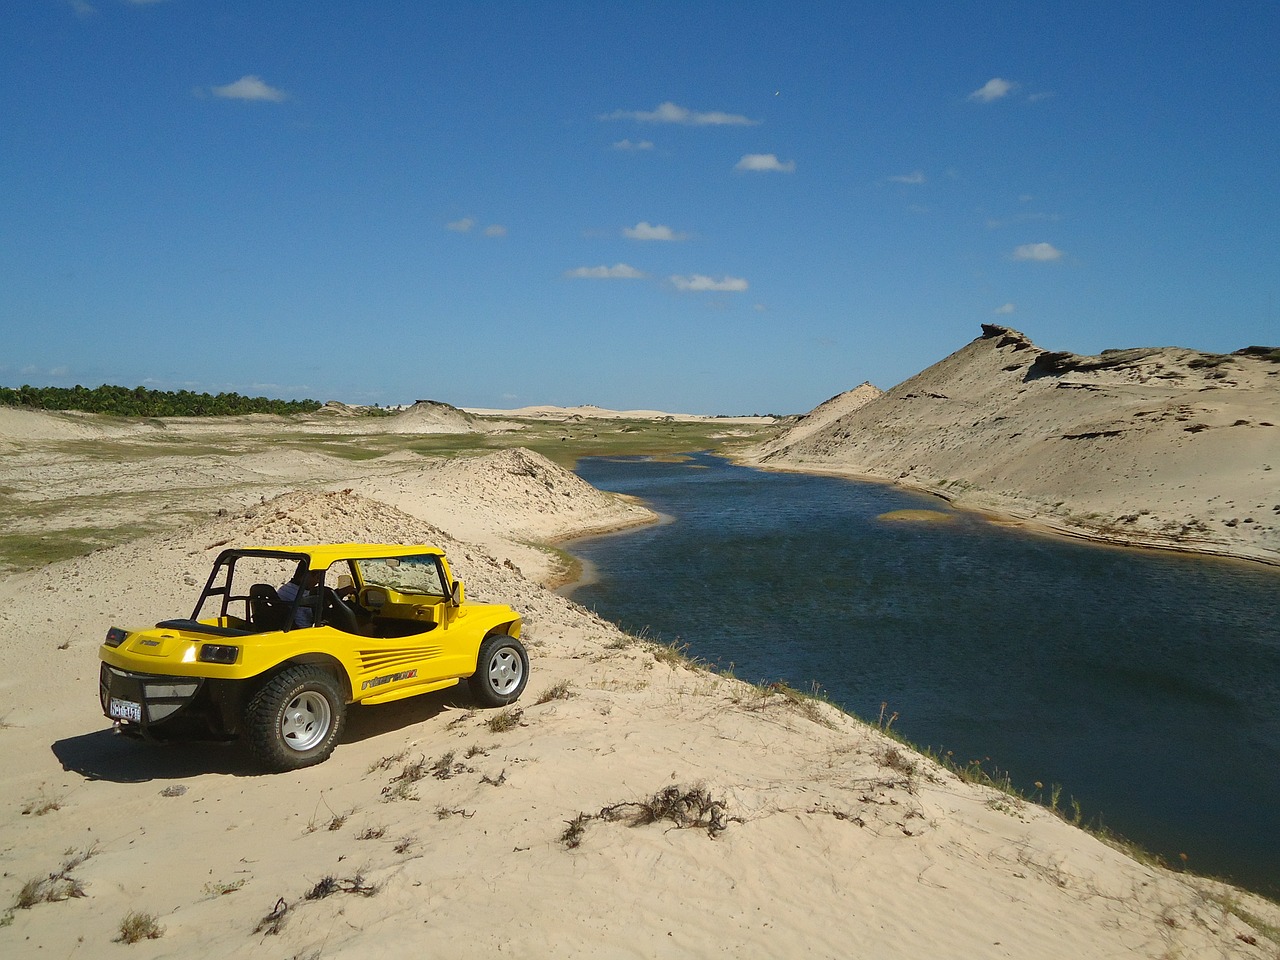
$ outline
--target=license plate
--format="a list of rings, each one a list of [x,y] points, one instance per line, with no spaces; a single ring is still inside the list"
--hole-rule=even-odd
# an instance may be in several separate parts
[[[111,718],[139,723],[141,722],[141,707],[140,703],[112,698],[109,704],[108,714]]]

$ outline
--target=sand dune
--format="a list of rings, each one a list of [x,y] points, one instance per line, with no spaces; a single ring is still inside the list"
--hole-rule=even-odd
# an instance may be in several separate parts
[[[647,957],[662,956],[956,958],[1275,957],[1280,908],[1237,890],[1137,862],[1045,809],[965,781],[820,701],[706,672],[630,636],[542,586],[560,567],[538,544],[574,532],[646,521],[644,508],[601,493],[533,452],[510,450],[446,461],[403,453],[359,464],[247,441],[243,455],[168,455],[130,503],[147,520],[167,495],[201,506],[181,525],[148,520],[153,532],[121,545],[0,578],[0,761],[6,770],[0,806],[0,948],[6,957],[260,957]],[[436,542],[447,550],[472,599],[509,602],[524,613],[533,674],[513,728],[497,731],[462,691],[354,711],[347,734],[329,762],[291,774],[262,776],[237,745],[148,746],[113,737],[97,703],[97,646],[109,625],[146,625],[189,610],[214,556],[224,544],[348,541]],[[25,439],[7,451],[3,486],[31,499],[38,491],[20,477],[38,463],[51,498],[110,481],[110,470]],[[114,942],[131,911],[151,916],[161,936],[127,946]]]
[[[980,338],[870,402],[808,431],[804,420],[790,433],[756,452],[756,460],[764,466],[826,470],[892,481],[937,493],[961,506],[981,509],[1112,542],[1194,550],[1280,563],[1280,368],[1266,355],[1210,355],[1175,347],[1107,352],[1098,358],[1044,352],[1019,332],[989,324]]]

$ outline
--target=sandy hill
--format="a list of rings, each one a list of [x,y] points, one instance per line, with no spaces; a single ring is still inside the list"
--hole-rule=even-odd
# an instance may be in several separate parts
[[[1223,553],[1280,563],[1280,366],[1271,350],[1259,348],[1230,355],[1213,355],[1176,347],[1108,351],[1095,358],[1043,351],[1021,333],[1002,326],[984,325],[981,337],[879,397],[812,430],[802,421],[792,432],[758,453],[762,465],[829,470],[888,480],[937,492],[961,505],[1033,520],[1063,530],[1119,542]]]
[[[943,958],[1273,957],[1274,905],[1218,884],[1140,864],[1042,808],[963,780],[821,702],[701,671],[635,639],[519,575],[503,553],[453,538],[447,514],[430,521],[351,490],[292,492],[183,531],[0,579],[1,762],[6,770],[0,814],[0,945],[6,957],[93,957],[124,950],[132,957],[491,957],[844,957]],[[354,711],[344,740],[328,763],[290,774],[261,776],[237,746],[149,746],[112,737],[96,698],[96,647],[108,624],[145,624],[186,610],[217,551],[226,543],[429,540],[444,545],[474,599],[509,601],[525,614],[533,680],[510,725],[500,728],[461,691]],[[516,476],[541,484],[535,459],[477,473],[478,489]],[[133,911],[151,917],[160,936],[126,947],[115,941]]]
[[[409,407],[400,411],[378,426],[385,432],[421,434],[432,433],[464,433],[477,432],[474,418],[460,409],[446,403],[427,400],[419,400]]]
[[[564,421],[630,419],[681,422],[712,422],[730,424],[750,423],[755,424],[766,424],[774,422],[774,418],[769,416],[715,416],[696,414],[673,413],[647,409],[615,410],[587,404],[570,407],[547,405],[528,406],[515,409],[469,408],[467,412],[484,417],[502,416],[521,419]]]
[[[762,445],[762,454],[782,449],[817,433],[834,421],[862,407],[883,395],[882,391],[867,381],[857,387],[829,399],[798,419],[797,423],[781,436]]]

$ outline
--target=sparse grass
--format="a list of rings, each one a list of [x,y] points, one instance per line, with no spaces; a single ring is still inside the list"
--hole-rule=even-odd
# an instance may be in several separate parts
[[[664,664],[673,668],[698,669],[704,666],[698,659],[689,654],[689,644],[678,639],[665,644],[654,641],[646,641],[651,652],[656,662]]]
[[[203,888],[205,894],[214,898],[227,895],[241,889],[248,880],[245,878],[241,878],[229,883],[214,882],[206,883]]]
[[[775,681],[748,685],[748,689],[753,692],[753,697],[749,700],[735,695],[734,702],[748,709],[764,709],[776,703],[794,709],[808,720],[832,728],[832,721],[822,708],[822,704],[830,702],[816,682],[808,693],[797,690],[784,681]]]
[[[384,835],[386,831],[386,826],[371,826],[364,828],[356,837],[357,840],[381,839]]]
[[[507,707],[491,717],[487,722],[487,727],[491,733],[501,733],[509,731],[519,726],[523,716],[523,709]]]
[[[63,802],[61,797],[44,795],[43,791],[41,796],[27,801],[21,808],[22,815],[39,817],[61,809]]]
[[[876,758],[880,765],[902,774],[913,779],[919,772],[919,764],[895,745],[889,745],[880,751]]]
[[[572,691],[570,682],[567,680],[561,680],[544,691],[535,701],[535,705],[540,705],[559,700],[566,700],[571,698],[576,695]]]
[[[579,813],[572,821],[566,821],[566,828],[559,837],[560,842],[570,849],[578,848],[585,833],[586,824],[593,819],[591,815],[584,813]]]
[[[319,805],[323,804],[329,812],[329,819],[324,824],[327,831],[338,831],[344,826],[352,811],[341,813],[334,812],[329,806],[322,793],[317,808],[317,815]],[[320,822],[314,814],[312,818],[308,823],[304,832],[309,833],[315,832],[320,829]]]
[[[371,764],[367,772],[371,774],[376,772],[388,770],[397,763],[401,762],[409,753],[407,748],[394,754],[383,757]]]
[[[283,898],[279,898],[271,911],[260,920],[253,930],[254,936],[260,933],[265,936],[278,935],[286,921],[290,908],[288,902]]]
[[[451,720],[446,726],[446,730],[452,730],[466,723],[476,715],[476,710],[468,710]]]
[[[163,928],[159,926],[157,919],[154,915],[137,911],[130,911],[122,920],[119,929],[119,935],[115,940],[128,944],[136,943],[144,939],[156,939],[163,935]]]
[[[724,802],[713,799],[709,792],[701,785],[687,789],[671,784],[642,801],[628,801],[604,807],[595,816],[581,812],[567,824],[559,839],[567,848],[572,849],[580,845],[587,825],[593,819],[612,821],[624,820],[628,826],[637,827],[660,822],[670,822],[676,829],[691,828],[704,829],[712,839],[722,833],[731,821],[742,822],[740,818],[727,816]]]
[[[435,815],[438,820],[444,820],[456,816],[460,816],[465,819],[469,819],[476,815],[474,811],[468,811],[463,808],[456,808],[438,807],[435,811]]]
[[[420,756],[418,760],[404,765],[400,773],[393,777],[386,787],[381,791],[384,800],[388,801],[401,800],[419,800],[414,784],[423,779],[428,774],[428,769],[425,756]]]
[[[330,876],[326,876],[318,882],[304,895],[304,899],[311,901],[322,899],[337,893],[353,894],[368,897],[376,895],[379,891],[379,887],[367,883],[362,875],[358,874],[353,877],[345,879],[341,879]]]
[[[460,763],[454,765],[455,751],[449,751],[436,760],[430,768],[431,774],[434,778],[442,780],[451,778],[455,773],[462,772],[466,768]]]
[[[97,843],[94,844],[77,853],[70,850],[66,852],[66,859],[59,870],[44,877],[36,877],[29,880],[21,887],[13,905],[13,909],[29,909],[39,903],[58,902],[73,898],[81,898],[87,895],[81,882],[70,873],[97,853]]]

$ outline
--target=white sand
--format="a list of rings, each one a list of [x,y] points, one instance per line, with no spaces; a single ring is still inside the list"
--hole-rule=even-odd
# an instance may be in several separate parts
[[[537,455],[515,450],[444,463],[408,454],[359,464],[247,443],[243,456],[172,455],[142,479],[136,510],[157,532],[128,544],[0,578],[0,759],[6,772],[0,816],[0,950],[6,958],[132,957],[791,957],[964,958],[1277,957],[1260,923],[1280,929],[1280,909],[1247,894],[1136,862],[1043,809],[959,780],[832,708],[675,664],[535,582],[557,573],[554,560],[526,543],[644,520],[642,509],[597,492]],[[113,738],[96,702],[97,647],[108,625],[144,625],[189,611],[213,557],[224,543],[346,541],[435,541],[447,550],[473,599],[507,601],[524,613],[533,671],[517,728],[496,734],[461,692],[354,710],[345,740],[327,763],[292,774],[259,776],[240,748],[205,745],[154,747]],[[40,511],[26,468],[39,464],[43,488],[69,498],[130,475],[39,447],[64,418],[49,418],[18,441],[8,432],[0,483]],[[716,801],[703,826],[639,825],[599,817],[603,809],[647,800],[670,787]],[[27,883],[51,878],[80,895],[4,913]],[[163,935],[128,947],[113,942],[130,910],[155,915]],[[166,526],[151,505],[165,495],[208,508],[202,521]],[[407,799],[387,800],[394,778],[419,758],[444,770],[412,784]],[[572,696],[538,704],[539,696],[563,681]],[[563,840],[579,814],[588,814],[575,847]],[[274,934],[259,926],[272,913],[283,920]],[[307,899],[329,877],[332,896]]]
[[[804,419],[790,433],[759,448],[750,460],[772,468],[820,470],[889,481],[939,494],[956,504],[1114,543],[1154,546],[1280,562],[1280,363],[1249,357],[1218,358],[1179,348],[1125,351],[1100,358],[1075,358],[1077,367],[1054,373],[1032,365],[1043,351],[1018,332],[989,325],[987,334],[879,397],[810,428]]]

